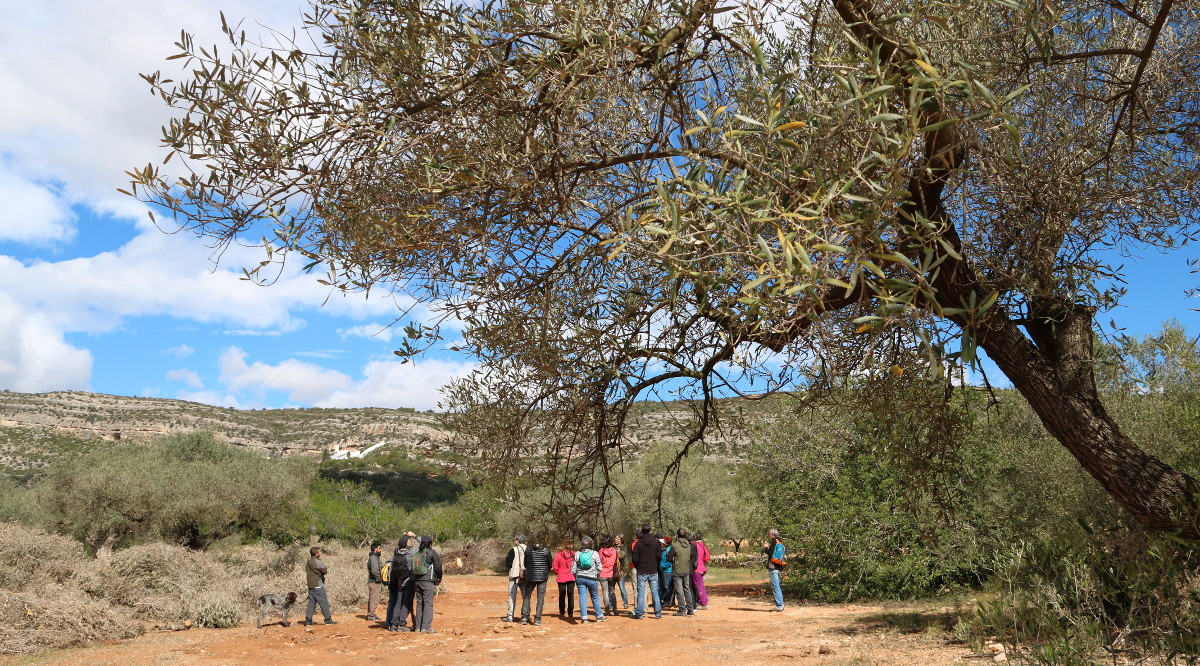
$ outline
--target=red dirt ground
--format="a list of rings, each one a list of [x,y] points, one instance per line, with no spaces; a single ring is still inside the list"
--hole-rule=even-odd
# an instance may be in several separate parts
[[[710,608],[691,616],[636,620],[620,615],[602,623],[582,624],[557,617],[557,596],[552,579],[541,628],[504,623],[506,580],[498,576],[449,576],[435,604],[434,634],[389,633],[365,619],[365,612],[335,616],[338,625],[304,627],[297,620],[288,628],[273,623],[256,630],[253,625],[223,630],[201,629],[173,632],[153,632],[127,641],[15,658],[0,663],[77,665],[264,664],[314,665],[349,664],[401,659],[408,663],[431,664],[491,663],[502,664],[591,664],[618,658],[615,650],[626,650],[625,655],[638,660],[669,659],[674,663],[793,664],[935,666],[984,662],[971,660],[968,646],[950,643],[946,625],[952,616],[939,610],[899,604],[858,604],[842,605],[790,604],[783,613],[774,613],[760,583],[726,583],[709,586]]]

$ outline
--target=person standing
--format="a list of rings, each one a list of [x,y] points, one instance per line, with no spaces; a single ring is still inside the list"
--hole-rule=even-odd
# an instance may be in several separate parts
[[[623,610],[628,612],[629,606],[629,602],[626,585],[627,567],[628,558],[623,536],[618,534],[614,538],[614,546],[616,549],[618,559],[616,567],[616,573],[615,582],[620,593],[622,601]]]
[[[536,614],[532,617],[532,624],[540,627],[546,588],[553,557],[546,546],[536,542],[533,546],[527,549],[524,559],[524,578],[522,584],[521,624],[527,624],[531,623],[530,609],[531,595],[536,588],[537,594]]]
[[[679,528],[672,545],[672,580],[678,607],[676,614],[680,616],[694,615],[694,609],[692,605],[691,582],[693,572],[694,553],[688,534],[685,529]]]
[[[513,622],[517,595],[519,593],[524,572],[524,562],[526,551],[525,538],[523,534],[517,533],[513,539],[513,546],[507,554],[505,563],[508,568],[508,597],[507,612],[503,622]]]
[[[389,580],[389,601],[387,615],[387,627],[390,632],[413,631],[415,627],[415,619],[413,628],[408,627],[408,618],[413,607],[414,591],[414,582],[411,577],[409,550],[416,546],[407,534],[400,537],[393,555]]]
[[[707,610],[708,600],[704,578],[711,555],[709,550],[703,540],[702,534],[698,532],[692,535],[692,543],[696,551],[695,563],[695,570],[692,577],[693,587],[694,603],[696,610]]]
[[[651,533],[649,525],[644,525],[631,547],[631,562],[636,573],[635,608],[632,618],[637,619],[643,618],[645,613],[645,593],[647,588],[651,590],[655,618],[661,618],[661,603],[659,591],[659,563],[662,545]]]
[[[381,571],[382,567],[381,554],[382,544],[377,541],[371,543],[370,550],[366,563],[368,576],[367,586],[368,590],[367,612],[366,619],[371,621],[380,619],[375,615],[375,609],[380,603],[382,584]]]
[[[769,541],[764,543],[764,552],[767,556],[767,565],[775,606],[773,610],[781,613],[784,609],[784,600],[781,587],[781,577],[783,570],[787,565],[786,560],[786,549],[778,529],[771,528],[769,532]]]
[[[441,556],[432,548],[433,536],[425,535],[420,538],[419,549],[415,555],[410,555],[412,576],[414,580],[414,598],[419,600],[419,607],[414,630],[424,633],[437,633],[431,626],[434,613],[434,600],[436,588],[441,582],[443,575]]]
[[[327,593],[324,586],[328,568],[321,558],[322,554],[322,548],[313,545],[310,549],[310,557],[305,566],[308,597],[305,625],[309,626],[313,625],[313,616],[318,604],[324,617],[324,624],[336,624],[330,612]]]
[[[576,582],[571,569],[574,556],[569,544],[564,542],[560,550],[556,553],[551,567],[555,573],[558,590],[559,617],[569,618],[573,617]]]
[[[594,543],[593,539],[587,535],[581,538],[581,549],[575,555],[572,564],[572,573],[575,578],[579,599],[579,604],[581,619],[585,624],[588,620],[588,599],[590,598],[596,622],[606,621],[601,606],[599,590],[599,580],[601,572],[601,566],[599,553],[593,549]]]
[[[617,551],[612,537],[607,537],[602,541],[599,553],[601,565],[600,594],[606,616],[617,616],[614,584],[617,573],[618,560]]]
[[[675,607],[673,582],[672,577],[674,555],[673,550],[672,537],[663,537],[659,534],[659,538],[662,548],[659,563],[659,575],[660,595],[664,609]]]

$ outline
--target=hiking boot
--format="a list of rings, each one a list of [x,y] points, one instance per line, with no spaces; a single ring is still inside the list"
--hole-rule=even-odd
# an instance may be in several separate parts
[[[605,617],[599,617],[594,620],[597,622],[603,622],[607,621],[607,618]]]
[[[521,625],[527,625],[529,624],[529,620],[525,618],[521,618],[518,623]]]
[[[696,610],[707,610],[709,606],[705,605],[699,605],[701,606],[697,606]]]
[[[643,619],[643,615],[633,614],[632,614],[628,616],[631,620],[632,619],[638,620]]]
[[[434,629],[430,628],[431,629],[425,629],[421,630],[422,633],[433,634],[438,632]]]
[[[310,619],[307,619],[301,623],[304,626],[313,626],[314,622]]]
[[[533,621],[533,626],[542,626],[542,623],[540,619]]]
[[[365,619],[368,621],[377,621],[379,620],[378,616],[377,616],[373,614],[368,614]]]
[[[332,619],[326,619],[324,622],[325,625],[330,625],[337,624],[337,622]]]
[[[501,621],[510,623],[514,621],[514,618],[511,616],[507,616],[501,619],[503,620]]]

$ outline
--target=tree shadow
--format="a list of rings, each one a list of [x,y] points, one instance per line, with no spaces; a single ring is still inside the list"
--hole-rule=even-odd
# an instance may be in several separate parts
[[[961,616],[961,612],[950,610],[937,610],[928,612],[912,611],[886,612],[868,615],[856,619],[854,625],[838,628],[833,631],[851,636],[867,633],[893,632],[913,634],[924,633],[932,629],[952,633]]]

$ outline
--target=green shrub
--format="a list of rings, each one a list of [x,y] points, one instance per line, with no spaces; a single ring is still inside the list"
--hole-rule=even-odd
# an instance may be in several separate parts
[[[309,481],[314,473],[313,465],[302,460],[272,460],[215,440],[210,434],[196,433],[161,438],[147,444],[129,443],[92,451],[51,465],[38,487],[38,506],[47,524],[92,546],[99,553],[109,552],[115,547],[159,538],[201,548],[219,539],[238,533],[285,542],[301,536]]]

